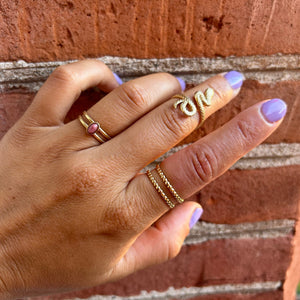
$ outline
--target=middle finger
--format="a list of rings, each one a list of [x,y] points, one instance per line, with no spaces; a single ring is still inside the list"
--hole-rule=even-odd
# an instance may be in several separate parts
[[[175,99],[171,99],[151,111],[122,133],[115,137],[110,144],[104,144],[103,150],[107,149],[105,157],[112,165],[115,161],[115,167],[121,171],[127,170],[123,176],[123,180],[130,180],[143,168],[174,146],[193,131],[201,121],[200,114],[197,113],[191,117],[187,117],[179,108],[174,108]],[[215,91],[211,101],[211,106],[205,106],[204,110],[206,118],[225,105],[238,94],[239,90],[244,78],[242,74],[235,72],[230,72],[232,76],[228,76],[229,73],[225,74],[220,74],[209,79],[192,89],[185,92],[186,95],[192,98],[196,91],[201,91],[204,93],[209,87]],[[99,149],[95,148],[90,151],[101,151],[101,157],[105,154]],[[232,80],[234,76],[240,81],[238,84]],[[100,156],[93,152],[95,159]]]

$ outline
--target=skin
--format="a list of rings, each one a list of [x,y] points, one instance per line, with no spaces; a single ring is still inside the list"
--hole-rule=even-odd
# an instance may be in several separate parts
[[[54,71],[40,90],[24,115],[0,142],[0,299],[64,292],[93,286],[118,279],[147,266],[160,263],[176,256],[189,232],[189,220],[199,204],[188,201],[170,210],[155,190],[146,175],[139,171],[174,146],[193,131],[200,122],[198,114],[188,118],[178,109],[174,109],[172,95],[181,92],[179,82],[172,75],[163,73],[150,75],[136,79],[119,86],[111,71],[100,61],[86,60],[60,67]],[[260,143],[276,129],[281,122],[268,123],[260,113],[261,101],[243,112],[219,129],[164,160],[160,166],[181,197],[188,198],[226,171],[234,162]],[[87,112],[114,138],[101,145],[92,137],[86,134],[78,119],[64,125],[65,116],[82,91],[94,85],[109,93]],[[236,96],[239,90],[233,90],[221,73],[184,94],[192,97],[195,92],[210,87],[216,91],[211,106],[205,108],[206,118],[225,105]]]

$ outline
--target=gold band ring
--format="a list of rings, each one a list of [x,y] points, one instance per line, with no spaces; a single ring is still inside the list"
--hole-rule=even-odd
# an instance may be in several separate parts
[[[86,111],[84,111],[83,114],[78,117],[80,122],[84,127],[86,129],[86,133],[92,136],[101,144],[111,139],[111,138],[101,127],[99,123],[95,121],[88,115]]]
[[[158,164],[155,169],[165,186],[165,187],[169,192],[176,200],[178,203],[182,203],[185,201],[178,194],[165,175]],[[174,208],[175,204],[171,201],[167,195],[156,180],[155,179],[150,170],[149,169],[146,173],[152,184],[156,190],[170,208]]]
[[[161,169],[159,164],[157,164],[156,169],[160,177],[164,183],[165,185],[173,196],[177,201],[179,203],[183,203],[184,201],[184,199],[180,197],[171,184]]]
[[[194,98],[196,103],[197,104],[200,111],[200,116],[201,120],[199,126],[200,127],[203,123],[205,119],[205,113],[204,104],[205,106],[209,106],[211,105],[211,101],[214,94],[214,90],[211,88],[207,88],[204,93],[202,91],[198,91],[194,94]],[[178,99],[174,104],[174,108],[177,108],[178,105],[180,109],[186,116],[192,116],[197,112],[197,108],[195,104],[192,100],[192,99],[182,94],[178,94],[173,96],[173,98]]]
[[[152,174],[150,170],[147,170],[146,175],[147,173],[148,177],[156,190],[165,201],[166,203],[171,209],[175,207],[175,204],[173,203],[172,202],[164,192],[155,179]]]

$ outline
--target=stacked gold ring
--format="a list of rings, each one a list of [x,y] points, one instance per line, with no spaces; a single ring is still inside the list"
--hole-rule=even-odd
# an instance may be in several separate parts
[[[183,203],[184,199],[180,197],[174,188],[161,169],[159,163],[155,168],[159,176],[167,189],[173,197],[179,203]],[[170,208],[174,208],[175,204],[171,201],[167,195],[155,179],[150,170],[149,171],[148,169],[146,173],[151,182],[158,193],[163,199],[165,202]]]
[[[79,116],[79,120],[86,130],[86,133],[92,136],[101,144],[111,139],[111,138],[101,127],[99,123],[95,121],[88,115],[86,111],[84,111],[82,115]]]
[[[179,203],[183,203],[184,201],[185,200],[181,198],[175,190],[165,175],[161,169],[159,163],[156,167],[156,169],[158,173],[165,185],[173,196],[177,201]]]

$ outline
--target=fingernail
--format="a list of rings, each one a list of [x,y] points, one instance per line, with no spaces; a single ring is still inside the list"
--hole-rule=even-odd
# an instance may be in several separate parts
[[[201,208],[197,208],[194,212],[190,220],[190,221],[189,225],[190,229],[198,222],[203,212],[203,209]]]
[[[266,102],[264,102],[261,108],[261,111],[266,120],[270,123],[273,123],[280,120],[281,119],[285,116],[287,109],[287,107],[286,103],[282,100],[278,98],[274,98]]]
[[[186,83],[185,82],[182,78],[178,77],[176,77],[176,78],[180,84],[182,91],[184,91],[186,87]]]
[[[123,83],[122,79],[115,73],[113,71],[113,74],[119,85],[122,85]]]
[[[245,78],[243,74],[239,72],[235,71],[231,71],[227,73],[224,76],[227,80],[232,88],[233,89],[237,89],[241,87]]]

